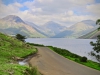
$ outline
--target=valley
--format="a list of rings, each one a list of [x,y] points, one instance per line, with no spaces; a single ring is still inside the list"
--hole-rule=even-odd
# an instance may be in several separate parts
[[[31,22],[25,21],[24,21],[19,17],[15,15],[9,15],[1,19],[0,20],[0,32],[2,32],[9,35],[15,35],[19,33],[29,38],[29,37],[38,38],[78,38],[89,33],[94,30],[96,30],[98,26],[96,26],[95,21],[89,20],[85,20],[77,23],[69,27],[67,27],[63,25],[61,25],[53,21],[50,21],[46,23],[43,25],[37,25]]]

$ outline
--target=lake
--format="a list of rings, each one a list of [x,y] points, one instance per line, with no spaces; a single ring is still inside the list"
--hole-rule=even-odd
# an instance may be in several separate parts
[[[95,58],[91,57],[88,53],[94,49],[91,48],[93,48],[90,44],[91,41],[95,42],[97,40],[93,39],[74,39],[60,38],[29,38],[25,40],[27,42],[39,44],[42,44],[46,46],[52,46],[60,48],[66,49],[73,53],[77,54],[81,56],[86,56],[88,59],[96,61]]]

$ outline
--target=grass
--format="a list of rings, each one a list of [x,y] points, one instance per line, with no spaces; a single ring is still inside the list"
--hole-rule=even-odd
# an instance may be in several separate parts
[[[82,63],[82,64],[95,69],[100,71],[100,64],[97,63],[90,60],[89,59],[86,63]]]
[[[41,75],[37,68],[38,67],[34,67],[26,69],[27,70],[23,73],[26,75]]]
[[[30,67],[28,66],[22,66],[18,64],[17,59],[13,58],[15,57],[18,58],[16,57],[20,58],[23,58],[31,54],[35,54],[37,51],[34,47],[30,45],[20,41],[15,38],[8,36],[4,34],[0,33],[0,75],[25,75],[24,72],[26,69],[30,69]],[[35,74],[33,75],[37,75],[39,74]],[[34,74],[29,74],[32,75]],[[26,75],[28,75],[27,73]]]
[[[87,62],[81,62],[80,60],[82,57],[76,54],[70,52],[70,51],[63,49],[55,47],[49,46],[48,46],[50,49],[59,54],[63,56],[64,57],[76,62],[81,64],[92,68],[100,71],[100,63],[95,62],[90,60],[87,60]]]
[[[0,65],[1,69],[0,67],[0,75],[24,75],[24,70],[25,70],[30,67],[26,66],[22,66],[17,64],[11,64],[7,63],[9,64],[4,64]]]

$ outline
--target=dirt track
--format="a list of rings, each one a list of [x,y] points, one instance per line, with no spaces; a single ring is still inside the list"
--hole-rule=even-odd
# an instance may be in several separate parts
[[[50,50],[49,48],[45,47],[37,47],[38,51],[38,52],[37,56],[33,57],[29,62],[30,62],[32,66],[37,66],[40,72],[44,75],[100,75],[100,71],[95,70],[84,66],[69,60],[65,58]]]

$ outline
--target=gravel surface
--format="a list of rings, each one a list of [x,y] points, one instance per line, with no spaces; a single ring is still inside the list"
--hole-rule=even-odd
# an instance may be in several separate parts
[[[37,67],[42,74],[45,75],[100,75],[100,71],[95,70],[90,68],[77,63],[63,57],[54,52],[48,48],[46,47],[36,47],[38,50],[38,52],[36,56],[32,58],[29,62],[32,66],[37,66]]]

